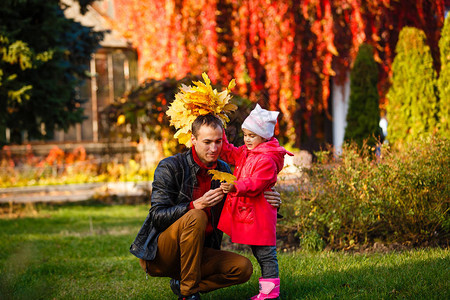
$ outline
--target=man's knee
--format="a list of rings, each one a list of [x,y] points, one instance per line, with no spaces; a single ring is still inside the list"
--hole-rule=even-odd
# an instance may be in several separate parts
[[[208,219],[207,214],[203,210],[197,209],[190,209],[183,217],[186,225],[189,225],[205,229],[208,222]]]
[[[235,260],[234,265],[235,270],[239,278],[238,280],[240,284],[241,283],[247,282],[250,278],[253,272],[253,267],[251,261],[247,258],[243,256],[239,257],[241,258]]]

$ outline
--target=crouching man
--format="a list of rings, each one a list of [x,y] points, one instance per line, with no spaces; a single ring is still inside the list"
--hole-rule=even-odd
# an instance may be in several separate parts
[[[151,199],[151,207],[142,227],[130,248],[130,252],[140,259],[140,265],[150,276],[171,277],[170,286],[179,299],[200,299],[200,294],[221,288],[246,282],[251,277],[253,270],[250,260],[243,256],[232,252],[220,250],[222,232],[217,229],[225,195],[222,191],[218,181],[212,181],[208,169],[231,173],[229,166],[224,162],[218,159],[222,148],[222,137],[223,129],[222,122],[214,115],[204,115],[197,118],[192,125],[192,148],[185,152],[163,159],[155,170]],[[266,192],[266,199],[274,206],[278,207],[281,202],[278,192]]]

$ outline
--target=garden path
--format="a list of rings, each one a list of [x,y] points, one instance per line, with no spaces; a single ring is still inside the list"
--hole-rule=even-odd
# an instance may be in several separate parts
[[[144,196],[150,190],[151,182],[141,182],[137,183],[133,182],[109,182],[107,183],[96,183],[74,184],[62,185],[40,186],[5,188],[0,189],[0,203],[17,203],[50,202],[71,202],[88,200],[94,198],[109,196],[126,197]]]

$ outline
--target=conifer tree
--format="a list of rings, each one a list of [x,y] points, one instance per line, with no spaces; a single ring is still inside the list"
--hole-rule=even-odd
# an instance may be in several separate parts
[[[362,44],[359,49],[353,68],[350,75],[350,92],[349,107],[347,115],[347,125],[344,138],[345,141],[355,141],[360,147],[366,139],[370,145],[374,145],[376,142],[380,133],[379,122],[380,118],[379,103],[379,96],[377,88],[378,78],[378,67],[374,59],[372,46],[366,44]]]
[[[429,47],[426,43],[426,38],[423,31],[412,27],[404,27],[400,33],[398,42],[396,46],[396,54],[393,64],[393,70],[392,85],[387,95],[388,100],[387,115],[389,124],[388,129],[389,142],[411,141],[428,133],[434,132],[437,127],[437,113],[438,109],[437,105],[436,84],[436,72],[433,66],[433,62]]]
[[[441,33],[441,37],[439,43],[441,66],[438,82],[439,100],[439,130],[442,135],[450,139],[450,124],[449,126],[450,118],[450,17],[447,17],[445,20],[444,26]]]
[[[64,16],[64,5],[58,0],[24,0],[20,1],[12,0],[1,0],[0,5],[0,132],[4,132],[6,127],[11,129],[11,142],[20,143],[24,131],[30,139],[42,139],[51,138],[55,129],[67,129],[71,125],[83,121],[83,111],[80,105],[82,101],[75,89],[87,76],[87,69],[90,56],[99,46],[99,42],[103,37],[103,33],[94,32],[92,28],[84,26]],[[93,0],[79,0],[82,11]],[[5,135],[0,134],[0,144],[5,143]]]

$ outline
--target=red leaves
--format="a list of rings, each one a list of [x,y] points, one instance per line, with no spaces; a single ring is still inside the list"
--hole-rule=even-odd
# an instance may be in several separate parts
[[[432,49],[437,49],[436,45],[442,25],[444,10],[444,0],[431,1],[389,0],[313,0],[289,1],[243,0],[238,1],[198,0],[177,1],[173,0],[115,0],[117,27],[132,40],[139,53],[140,80],[147,78],[161,79],[171,77],[181,78],[188,73],[199,74],[206,70],[214,82],[225,84],[232,78],[236,78],[238,93],[273,109],[280,109],[289,131],[295,125],[291,117],[303,106],[308,111],[328,111],[328,100],[330,93],[330,78],[335,77],[338,84],[344,83],[361,42],[368,42],[374,46],[376,60],[380,65],[380,94],[384,95],[388,87],[388,80],[398,33],[404,25],[415,26],[424,29]]]

